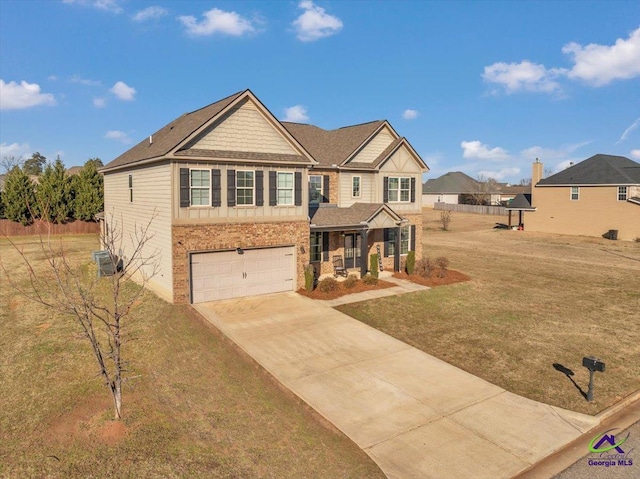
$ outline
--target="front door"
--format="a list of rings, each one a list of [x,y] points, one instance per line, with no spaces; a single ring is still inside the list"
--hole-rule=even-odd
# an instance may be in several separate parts
[[[358,234],[352,233],[350,234],[345,234],[344,255],[345,264],[345,268],[359,268],[361,264],[361,236]]]

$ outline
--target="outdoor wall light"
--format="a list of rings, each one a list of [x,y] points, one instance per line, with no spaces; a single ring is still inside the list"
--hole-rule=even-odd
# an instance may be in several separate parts
[[[244,254],[244,252],[242,248],[238,247],[237,249],[236,247],[236,253],[240,255]]]
[[[605,363],[598,359],[592,356],[584,357],[581,364],[589,370],[590,374],[589,386],[587,396],[587,401],[593,401],[594,378],[594,374],[596,371],[601,372],[605,372]]]
[[[300,252],[301,254],[305,254],[305,250],[304,246],[300,246]]]

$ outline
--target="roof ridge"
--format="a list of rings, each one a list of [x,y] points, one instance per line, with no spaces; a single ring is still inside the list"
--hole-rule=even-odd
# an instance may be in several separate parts
[[[371,121],[365,122],[352,125],[348,125],[334,129],[335,130],[327,130],[330,131],[334,131],[349,128],[366,125],[379,122],[384,122],[388,120],[373,120]]]
[[[195,110],[188,112],[183,113],[179,118],[183,116],[190,115],[205,109],[215,104],[217,104],[225,101],[226,100],[235,96],[239,96],[244,93],[249,91],[249,89],[247,89],[237,92],[219,100],[215,101]]]

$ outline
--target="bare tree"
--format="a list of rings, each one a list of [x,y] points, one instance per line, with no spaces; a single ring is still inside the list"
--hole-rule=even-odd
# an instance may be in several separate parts
[[[470,194],[472,203],[478,205],[491,205],[491,195],[499,192],[498,183],[494,178],[488,178],[483,175],[479,175],[477,179],[475,190]]]
[[[4,171],[4,173],[7,173],[17,166],[22,167],[25,161],[24,158],[20,157],[16,158],[13,154],[8,156],[3,156],[0,162],[0,166]]]
[[[91,348],[99,367],[99,371],[113,399],[115,420],[122,419],[122,390],[128,363],[122,356],[122,345],[125,338],[125,320],[131,313],[152,277],[157,273],[159,257],[157,251],[149,253],[149,241],[153,236],[149,230],[155,214],[145,226],[134,225],[133,232],[125,239],[121,227],[112,215],[106,224],[100,239],[104,249],[102,262],[97,275],[93,269],[82,268],[83,262],[74,261],[65,249],[62,239],[55,243],[50,234],[40,237],[39,247],[44,256],[43,265],[37,263],[27,255],[22,247],[7,238],[20,257],[28,275],[27,286],[20,282],[15,272],[9,273],[1,262],[2,269],[12,287],[29,299],[74,320],[81,329]],[[101,275],[100,268],[107,276]]]
[[[441,211],[440,216],[440,220],[442,227],[442,231],[447,231],[453,215],[451,211],[445,210],[446,211]]]

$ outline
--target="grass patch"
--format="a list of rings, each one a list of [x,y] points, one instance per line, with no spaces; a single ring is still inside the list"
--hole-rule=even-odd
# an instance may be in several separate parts
[[[112,406],[99,377],[93,356],[74,323],[18,296],[10,289],[4,276],[0,277],[0,350],[0,395],[3,401],[3,413],[0,417],[0,477],[310,477],[383,477],[381,471],[366,454],[281,386],[190,307],[168,304],[147,292],[126,327],[127,340],[122,351],[131,362],[131,381],[125,385],[122,426],[111,422]],[[97,249],[97,236],[77,236],[64,238],[70,254],[83,261],[90,259],[89,251]],[[6,241],[0,239],[0,256],[15,278],[21,278],[18,258]],[[37,239],[20,239],[30,257],[38,256]]]
[[[640,275],[640,246],[634,242],[611,242],[603,239],[491,229],[496,222],[505,222],[502,217],[458,213],[448,232],[438,231],[438,212],[425,210],[424,249],[434,256],[445,256],[451,260],[451,267],[472,277],[470,282],[444,286],[428,291],[340,306],[340,310],[397,338],[508,390],[532,399],[584,413],[594,414],[611,405],[640,388],[640,299],[637,279]],[[582,356],[593,355],[606,362],[606,371],[596,377],[595,401],[588,404],[567,377],[553,368],[555,362],[575,371],[574,379],[586,393],[589,372],[581,366]]]

